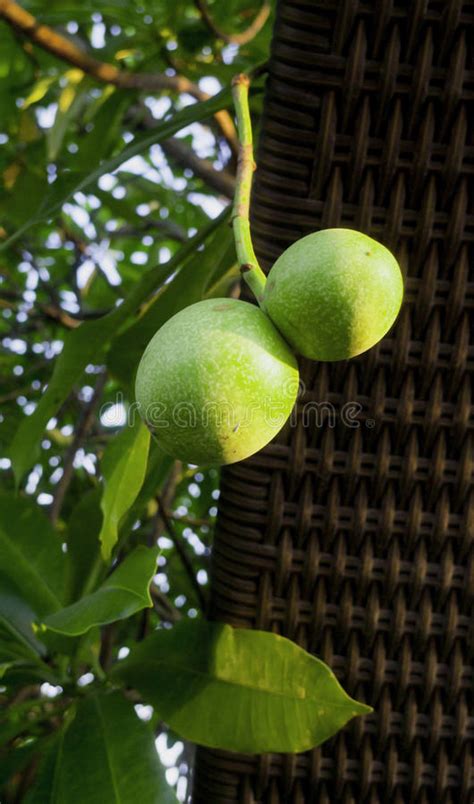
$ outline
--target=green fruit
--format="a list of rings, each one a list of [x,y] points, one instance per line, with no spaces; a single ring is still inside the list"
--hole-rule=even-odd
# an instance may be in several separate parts
[[[295,357],[271,322],[260,309],[253,305],[233,299],[209,299],[194,304],[178,313],[165,323],[149,342],[139,365],[136,380],[136,396],[141,416],[156,435],[164,451],[188,463],[218,465],[238,461],[258,451],[276,435],[290,415],[298,391],[298,371]]]
[[[388,249],[373,239],[359,232],[340,228],[323,230],[304,237],[293,244],[278,258],[269,273],[265,288],[262,307],[291,346],[304,356],[321,361],[337,361],[353,357],[369,349],[381,339],[391,327],[399,311],[403,293],[403,280],[398,263]]]

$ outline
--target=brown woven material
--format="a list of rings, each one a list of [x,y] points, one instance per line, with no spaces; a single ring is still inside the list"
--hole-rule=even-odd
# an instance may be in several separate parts
[[[381,0],[362,3],[331,0],[281,0],[275,32],[253,204],[253,233],[262,264],[268,268],[283,249],[301,236],[323,227],[340,226],[359,229],[377,238],[397,254],[406,278],[406,300],[395,327],[377,348],[349,362],[329,364],[302,363],[305,390],[299,404],[299,421],[257,456],[223,470],[212,578],[212,617],[239,626],[266,629],[286,635],[329,663],[349,693],[373,705],[374,715],[358,719],[317,750],[297,755],[242,756],[198,748],[193,801],[198,804],[303,802],[470,803],[470,741],[474,735],[472,699],[472,611],[469,607],[469,575],[473,573],[472,517],[472,419],[470,377],[474,355],[469,346],[469,320],[474,294],[468,273],[474,218],[468,207],[468,184],[473,167],[474,148],[469,145],[467,109],[474,77],[467,53],[473,36],[473,4],[456,0]],[[303,421],[302,410],[307,401],[331,403],[336,412],[334,421]],[[358,427],[347,427],[341,411],[346,403],[354,402]]]

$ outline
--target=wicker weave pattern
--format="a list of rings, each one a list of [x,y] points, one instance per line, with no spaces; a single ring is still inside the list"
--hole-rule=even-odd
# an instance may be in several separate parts
[[[467,200],[474,153],[466,122],[474,75],[468,51],[473,35],[474,5],[460,0],[380,0],[376,2],[280,0],[253,204],[253,231],[257,251],[266,267],[295,239],[317,229],[334,225],[360,229],[382,241],[396,253],[406,276],[406,300],[399,320],[385,341],[365,355],[344,364],[302,364],[303,389],[297,422],[261,453],[224,471],[212,579],[212,616],[236,625],[274,630],[289,637],[329,662],[348,691],[375,706],[375,714],[357,721],[320,748],[302,755],[249,757],[199,749],[196,770],[194,804],[338,802],[452,803],[473,802],[469,742],[474,736],[472,699],[472,610],[469,606],[469,582],[474,570],[472,538],[472,417],[470,376],[474,355],[469,343],[469,315],[474,305],[474,285],[468,281],[468,248],[473,239],[474,216]],[[308,402],[332,404],[335,418],[318,422],[308,414]],[[348,427],[341,416],[346,403],[356,403],[356,427]]]

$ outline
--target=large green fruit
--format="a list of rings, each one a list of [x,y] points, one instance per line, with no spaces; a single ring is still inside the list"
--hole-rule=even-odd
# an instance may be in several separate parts
[[[367,350],[379,341],[391,327],[399,311],[403,293],[402,276],[397,262],[389,250],[373,239],[359,232],[340,228],[323,230],[304,237],[293,244],[278,258],[268,274],[262,306],[289,344],[302,355],[319,361],[336,361],[353,357]]]
[[[298,390],[298,369],[293,353],[265,314],[256,306],[233,299],[209,299],[194,304],[176,314],[160,328],[148,345],[139,364],[136,380],[136,396],[140,413],[166,452],[188,463],[213,465],[233,463],[257,452],[277,434],[291,413]]]

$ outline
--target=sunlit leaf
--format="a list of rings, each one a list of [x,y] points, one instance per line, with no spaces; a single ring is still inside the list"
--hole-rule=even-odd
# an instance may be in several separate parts
[[[199,744],[232,751],[253,753],[272,752],[301,752],[318,745],[333,735],[355,716],[370,713],[370,707],[349,697],[326,665],[289,640],[271,633],[233,628],[227,625],[202,621],[184,620],[170,630],[159,630],[136,646],[128,658],[116,665],[114,675],[137,689],[167,723],[183,737]]]
[[[43,99],[52,85],[57,81],[57,76],[42,76],[33,87],[30,92],[24,100],[22,106],[22,110],[26,110],[27,108]]]

